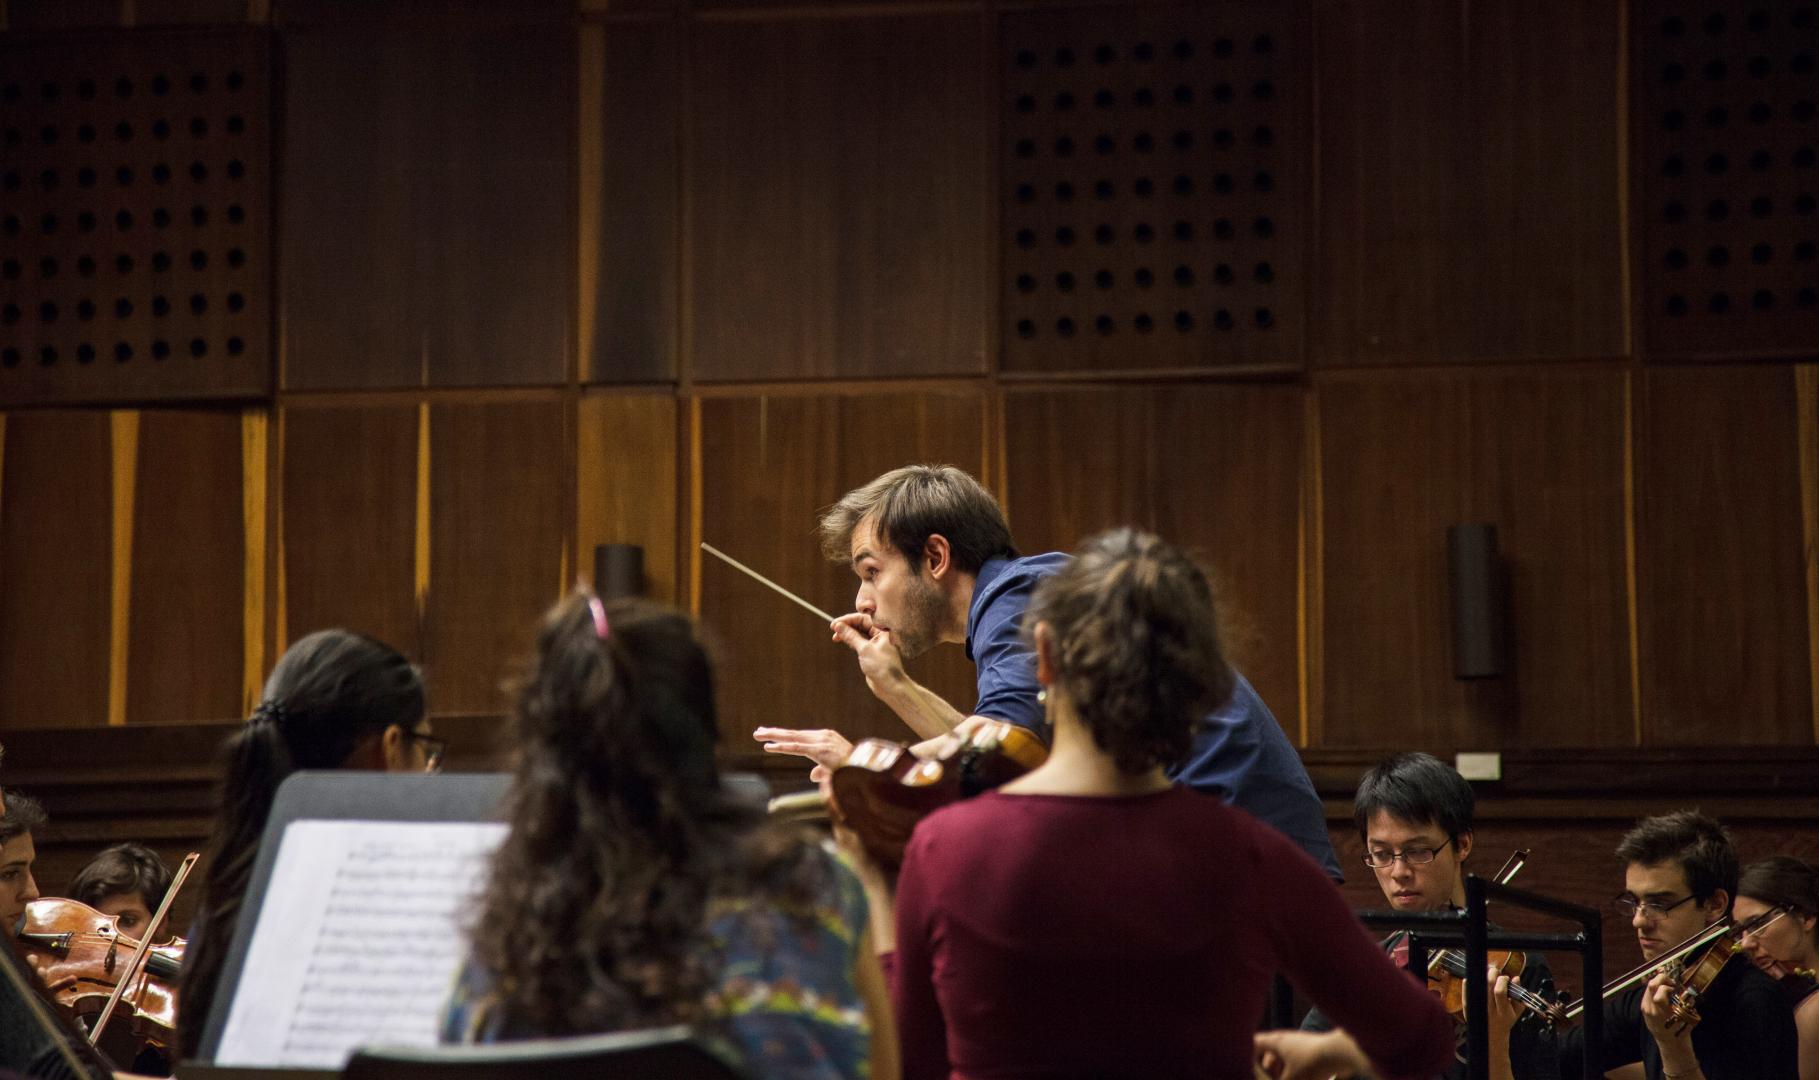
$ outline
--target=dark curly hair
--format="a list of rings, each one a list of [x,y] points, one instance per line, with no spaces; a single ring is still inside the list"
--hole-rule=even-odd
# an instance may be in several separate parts
[[[67,892],[70,898],[93,907],[113,896],[137,894],[153,913],[162,902],[172,880],[172,872],[159,855],[147,846],[134,842],[125,842],[105,848],[84,865],[71,880]]]
[[[311,633],[292,644],[274,667],[264,686],[264,700],[248,721],[225,740],[221,752],[223,774],[197,926],[185,958],[180,988],[179,1043],[182,1056],[195,1058],[275,795],[282,781],[297,770],[342,768],[359,747],[394,725],[412,731],[425,716],[426,700],[420,673],[402,654],[374,638],[335,628]]]
[[[1199,716],[1229,699],[1235,679],[1223,653],[1216,626],[1211,588],[1205,575],[1184,553],[1156,536],[1121,527],[1087,539],[1067,568],[1041,583],[1023,620],[1024,633],[1033,641],[1037,625],[1049,626],[1060,683],[1099,748],[1112,755],[1118,769],[1131,773],[1176,764],[1187,755]]]
[[[1630,865],[1653,866],[1673,861],[1683,869],[1689,891],[1702,903],[1721,890],[1726,893],[1727,903],[1736,896],[1740,867],[1734,842],[1729,832],[1719,822],[1697,810],[1683,810],[1640,820],[1634,828],[1622,838],[1616,850],[1617,857]]]
[[[760,810],[731,797],[722,786],[713,754],[717,733],[712,665],[687,616],[637,599],[604,603],[609,635],[598,638],[588,596],[581,593],[556,606],[542,624],[534,657],[518,689],[515,713],[521,755],[508,805],[511,831],[498,853],[472,930],[474,964],[491,975],[504,1028],[556,1036],[694,1020],[718,978],[705,947],[710,901],[764,895],[810,906],[825,866],[802,835],[770,827]]]

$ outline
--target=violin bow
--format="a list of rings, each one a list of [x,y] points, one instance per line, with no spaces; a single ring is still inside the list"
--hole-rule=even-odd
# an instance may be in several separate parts
[[[161,925],[177,895],[200,856],[200,852],[189,852],[173,877],[172,883],[148,925],[122,976],[118,981],[89,1035],[90,1044],[98,1045],[102,1034],[132,981],[138,977],[141,966],[151,946],[152,933]]]
[[[1647,962],[1604,987],[1602,994],[1607,996],[1620,992],[1639,981],[1649,978],[1667,966],[1682,959],[1689,954],[1731,932],[1734,928],[1728,915],[1678,944],[1654,960]],[[1580,998],[1561,1009],[1558,1015],[1564,1019],[1574,1019],[1584,1011],[1584,999]]]

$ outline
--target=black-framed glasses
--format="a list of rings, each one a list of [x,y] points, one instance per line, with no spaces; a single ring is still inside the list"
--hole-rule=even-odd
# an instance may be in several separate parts
[[[1420,866],[1432,863],[1440,851],[1455,841],[1450,837],[1438,847],[1409,847],[1397,852],[1368,850],[1362,855],[1364,863],[1374,869],[1390,868],[1398,859],[1410,866]]]
[[[1695,899],[1694,895],[1690,894],[1669,904],[1651,900],[1640,900],[1633,896],[1626,894],[1616,898],[1613,902],[1617,910],[1627,917],[1633,917],[1639,910],[1650,920],[1660,919],[1687,902]]]
[[[1773,924],[1791,913],[1793,909],[1785,906],[1776,906],[1736,926],[1739,936],[1759,936]]]
[[[419,732],[408,729],[401,729],[405,738],[423,744],[426,757],[426,772],[435,773],[440,771],[448,746],[447,740],[433,734]]]

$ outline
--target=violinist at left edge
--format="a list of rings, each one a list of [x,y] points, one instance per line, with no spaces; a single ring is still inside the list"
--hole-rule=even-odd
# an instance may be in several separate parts
[[[1676,987],[1668,972],[1603,999],[1602,1043],[1597,1056],[1604,1071],[1641,1061],[1647,1080],[1797,1080],[1797,1038],[1792,1008],[1779,984],[1739,957],[1725,966],[1698,999],[1699,1022],[1686,1029],[1674,1025],[1670,997]],[[1615,853],[1624,864],[1624,890],[1614,903],[1631,918],[1644,959],[1654,960],[1728,915],[1739,881],[1739,861],[1731,836],[1717,821],[1697,811],[1680,811],[1641,820],[1621,841]],[[1582,1058],[1583,1028],[1572,1028],[1560,1039],[1562,1072],[1578,1070]]]
[[[6,793],[4,816],[0,816],[0,930],[9,940],[16,937],[28,905],[41,897],[33,872],[37,856],[33,834],[44,827],[48,819],[41,805],[30,796],[15,791]]]
[[[1743,931],[1739,947],[1755,966],[1779,981],[1794,1006],[1799,1043],[1799,1080],[1819,1080],[1819,984],[1814,971],[1819,968],[1819,867],[1790,856],[1774,856],[1743,868],[1732,915]]]
[[[1034,657],[1021,632],[1023,616],[1037,587],[1070,563],[1065,553],[1020,556],[997,499],[969,473],[950,465],[911,465],[892,470],[841,497],[818,521],[823,553],[829,560],[850,567],[859,580],[853,611],[833,621],[833,638],[853,651],[869,690],[924,740],[970,732],[992,719],[1027,728],[1046,744],[1050,735],[1039,700]],[[1240,673],[1230,697],[1196,722],[1191,752],[1170,767],[1170,780],[1226,800],[1283,833],[1314,858],[1334,881],[1344,880],[1327,832],[1322,804],[1295,748],[1252,685]],[[903,664],[940,644],[960,644],[975,667],[977,694],[969,717],[910,677]],[[812,780],[844,762],[852,744],[839,732],[762,727],[753,732],[768,753],[798,754],[817,762]]]
[[[1354,821],[1365,846],[1365,860],[1390,906],[1400,912],[1443,912],[1464,907],[1466,863],[1473,852],[1475,796],[1469,783],[1453,768],[1426,753],[1402,753],[1387,758],[1362,776],[1354,800]],[[1491,1076],[1496,1080],[1558,1080],[1560,1074],[1553,1030],[1542,1023],[1517,1023],[1519,1008],[1510,1001],[1511,976],[1501,975],[1493,981],[1490,994]],[[1552,991],[1551,973],[1543,955],[1528,954],[1515,984],[1546,994]],[[1441,1080],[1463,1080],[1467,1075],[1464,1025],[1456,1023],[1456,1051]],[[1408,936],[1399,930],[1383,940],[1382,945],[1399,967],[1407,966]],[[1330,1030],[1332,1024],[1317,1008],[1304,1019],[1303,1031]]]
[[[67,896],[104,914],[115,916],[119,932],[134,938],[151,937],[155,944],[166,939],[168,926],[148,928],[152,914],[162,902],[171,885],[172,873],[159,854],[142,844],[127,842],[113,845],[101,851],[79,870],[68,887]]]

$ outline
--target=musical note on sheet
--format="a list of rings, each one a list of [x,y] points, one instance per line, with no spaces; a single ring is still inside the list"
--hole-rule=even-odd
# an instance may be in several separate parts
[[[506,826],[496,823],[325,821],[301,820],[287,826],[216,1058],[218,1065],[339,1068],[362,1045],[428,1046],[436,1044],[440,1012],[468,947],[462,920],[475,908],[490,856],[504,838]]]

